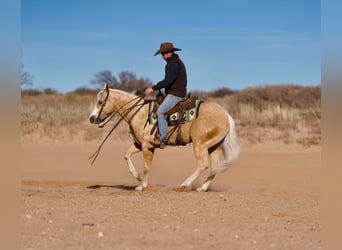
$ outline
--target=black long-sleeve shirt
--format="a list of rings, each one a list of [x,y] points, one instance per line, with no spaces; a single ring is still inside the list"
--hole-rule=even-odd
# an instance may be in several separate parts
[[[165,74],[165,78],[161,81],[160,81],[155,85],[151,88],[153,88],[153,90],[158,90],[166,87],[174,83],[178,76],[180,72],[180,66],[178,63],[174,62],[169,65]]]

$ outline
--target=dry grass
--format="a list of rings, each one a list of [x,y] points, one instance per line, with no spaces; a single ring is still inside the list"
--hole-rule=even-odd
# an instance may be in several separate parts
[[[238,133],[242,140],[252,143],[257,143],[275,140],[280,140],[286,143],[297,143],[307,146],[321,143],[321,130],[320,87],[304,87],[285,85],[280,86],[269,86],[245,89],[239,92],[231,92],[226,95],[217,97],[217,91],[204,96],[205,101],[213,101],[218,103],[231,113],[236,122]],[[87,141],[96,140],[100,141],[110,129],[115,120],[103,129],[99,129],[88,122],[88,116],[92,109],[95,95],[70,93],[66,94],[53,93],[36,95],[22,94],[21,112],[22,142],[38,142],[44,140],[57,140],[66,142],[74,140],[82,140]],[[122,139],[127,139],[129,135],[127,124],[121,124],[111,137]]]
[[[98,129],[93,125],[88,122],[88,116],[93,107],[93,103],[94,95],[79,95],[72,93],[67,94],[36,95],[34,96],[28,95],[22,95],[21,114],[21,122],[22,142],[35,142],[52,140],[56,140],[66,142],[76,140],[86,140],[84,141],[98,140],[106,135],[108,129]],[[120,138],[129,132],[123,125],[118,128]]]
[[[236,93],[220,98],[211,97],[207,99],[217,102],[230,112],[235,119],[237,123],[240,136],[253,143],[274,140],[280,140],[286,143],[299,143],[305,146],[309,146],[315,144],[320,144],[321,138],[321,102],[320,87],[303,87],[286,85],[280,86],[269,86],[246,89]]]

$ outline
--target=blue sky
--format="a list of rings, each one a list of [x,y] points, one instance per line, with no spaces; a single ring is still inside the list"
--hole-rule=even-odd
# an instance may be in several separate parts
[[[170,1],[150,0],[101,0],[95,1],[91,0],[21,0],[21,59],[24,65],[24,70],[34,76],[34,88],[54,88],[61,92],[68,92],[82,86],[90,87],[90,81],[100,70],[111,70],[115,76],[122,71],[130,71],[140,77],[149,78],[154,84],[163,78],[165,63],[160,56],[153,56],[161,42],[170,41],[183,50],[178,53],[186,65],[188,73],[188,90],[208,91],[223,87],[238,90],[248,87],[270,84],[282,84],[317,85],[321,83],[320,10],[320,1],[316,0],[177,0]]]

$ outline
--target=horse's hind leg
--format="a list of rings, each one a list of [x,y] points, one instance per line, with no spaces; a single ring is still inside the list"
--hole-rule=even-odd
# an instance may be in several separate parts
[[[126,151],[125,155],[125,159],[128,165],[129,171],[138,181],[140,181],[142,180],[142,176],[141,174],[137,172],[131,159],[131,155],[132,155],[136,153],[141,152],[141,149],[138,148],[134,145],[133,145]]]
[[[193,174],[188,177],[179,187],[174,190],[179,191],[189,191],[191,187],[192,182],[209,167],[209,156],[208,149],[204,147],[196,147],[195,149],[194,147],[195,153],[195,155],[198,162],[198,166],[196,170],[193,173]]]
[[[219,164],[220,158],[220,152],[219,148],[216,149],[210,153],[210,157],[211,163],[210,171],[209,175],[205,181],[202,185],[202,186],[196,189],[196,191],[201,192],[206,192],[208,189],[212,181],[216,175],[215,174],[212,170],[215,167]]]

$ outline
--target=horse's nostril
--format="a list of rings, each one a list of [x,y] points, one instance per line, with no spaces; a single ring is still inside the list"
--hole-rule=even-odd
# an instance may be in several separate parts
[[[95,117],[94,116],[90,116],[89,119],[90,123],[94,123],[95,121]]]

